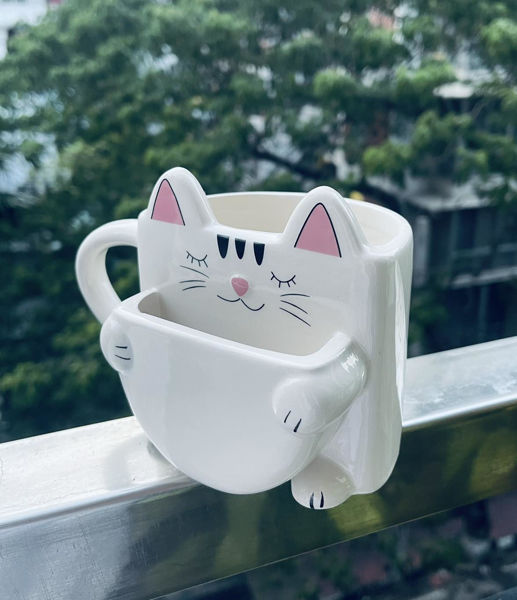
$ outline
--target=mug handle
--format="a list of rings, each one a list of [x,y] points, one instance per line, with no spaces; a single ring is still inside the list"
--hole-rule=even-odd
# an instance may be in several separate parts
[[[115,246],[125,245],[137,247],[137,219],[126,219],[112,222],[101,226],[90,233],[81,244],[78,251],[75,264],[76,274],[80,290],[88,306],[96,318],[103,323],[110,314],[121,302],[110,281],[107,274],[105,261],[107,250]]]

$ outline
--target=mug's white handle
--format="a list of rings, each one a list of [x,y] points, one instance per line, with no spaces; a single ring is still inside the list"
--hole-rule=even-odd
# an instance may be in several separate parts
[[[126,219],[112,222],[104,225],[91,232],[84,240],[78,250],[75,266],[78,283],[82,294],[91,311],[100,322],[104,322],[111,312],[120,303],[120,299],[116,293],[107,275],[105,261],[107,250],[111,247],[125,245],[137,247],[137,219]]]

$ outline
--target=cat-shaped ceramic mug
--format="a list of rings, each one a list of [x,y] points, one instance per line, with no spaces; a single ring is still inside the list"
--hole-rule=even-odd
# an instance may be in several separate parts
[[[232,493],[252,493],[269,489],[290,480],[294,498],[304,506],[317,509],[334,507],[353,494],[377,490],[390,475],[399,450],[412,257],[412,232],[402,216],[377,205],[344,199],[330,187],[318,187],[307,194],[266,192],[206,195],[194,175],[178,166],[162,175],[156,183],[147,209],[135,220],[114,221],[91,232],[79,249],[76,267],[79,286],[91,310],[102,323],[101,348],[110,365],[118,371],[131,408],[151,441],[168,460],[190,477],[213,488]],[[107,248],[117,245],[137,246],[141,292],[121,302],[111,286],[104,267]]]

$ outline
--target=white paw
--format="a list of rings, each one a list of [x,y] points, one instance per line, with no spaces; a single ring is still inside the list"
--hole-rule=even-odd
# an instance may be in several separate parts
[[[274,395],[273,402],[273,410],[279,422],[284,428],[297,435],[310,434],[316,433],[324,428],[327,423],[324,412],[318,405],[310,395],[309,384],[302,387],[297,381],[292,381],[285,384],[278,389]]]
[[[304,417],[299,415],[299,413],[291,409],[287,411],[283,420],[283,423],[287,428],[295,433],[303,433],[307,422],[307,418],[305,418],[305,423],[301,430],[300,430]]]
[[[323,490],[319,490],[316,492],[311,492],[309,499],[309,508],[313,509],[317,509],[317,510],[325,508],[325,499]]]
[[[107,320],[103,326],[101,332],[101,347],[104,355],[109,364],[116,370],[120,372],[127,371],[130,369],[133,363],[133,351],[128,337],[124,332],[121,326],[115,320]]]
[[[112,351],[112,361],[118,371],[126,371],[131,367],[133,359],[133,354],[129,340],[126,335],[121,335],[118,339],[114,340]]]
[[[349,498],[354,492],[354,487],[346,472],[337,464],[323,457],[319,456],[290,482],[293,496],[298,503],[307,508],[318,510],[336,507]]]

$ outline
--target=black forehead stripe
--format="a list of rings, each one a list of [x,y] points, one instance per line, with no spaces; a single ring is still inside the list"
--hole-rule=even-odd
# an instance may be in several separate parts
[[[263,261],[264,254],[265,244],[261,243],[254,243],[254,252],[256,261],[258,265],[261,265]]]
[[[238,258],[241,260],[244,254],[246,241],[241,239],[235,239],[235,246]]]
[[[228,246],[229,242],[229,238],[225,236],[217,235],[217,241],[220,254],[222,258],[225,258],[227,254]]]

